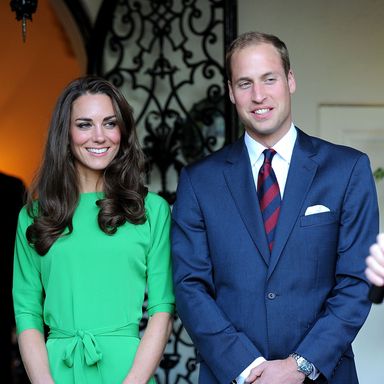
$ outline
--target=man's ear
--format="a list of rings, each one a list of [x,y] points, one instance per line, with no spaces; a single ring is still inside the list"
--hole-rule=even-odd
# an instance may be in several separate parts
[[[293,70],[289,70],[288,75],[288,83],[290,94],[293,94],[295,92],[296,88],[296,83],[294,75],[292,71]]]
[[[227,84],[228,86],[229,96],[232,103],[235,104],[234,96],[233,93],[232,89],[232,85],[231,81],[228,80]]]

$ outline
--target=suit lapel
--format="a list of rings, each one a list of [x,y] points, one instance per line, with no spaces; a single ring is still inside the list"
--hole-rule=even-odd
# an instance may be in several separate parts
[[[281,209],[275,235],[275,240],[270,262],[268,274],[269,279],[279,259],[287,241],[301,211],[301,208],[316,173],[318,165],[311,157],[315,155],[315,151],[308,135],[298,129],[298,134],[293,152],[282,203]]]
[[[257,197],[256,189],[254,183],[249,157],[243,137],[232,146],[227,159],[227,166],[224,171],[224,176],[228,187],[243,221],[256,247],[259,251],[266,263],[268,265],[270,256],[262,218]]]

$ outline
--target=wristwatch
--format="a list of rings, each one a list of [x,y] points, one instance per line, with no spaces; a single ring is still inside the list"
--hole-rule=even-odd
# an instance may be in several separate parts
[[[297,364],[297,370],[305,374],[305,376],[309,376],[312,373],[313,369],[313,365],[307,360],[303,357],[299,355],[296,353],[291,353],[289,356],[295,359],[295,360]]]

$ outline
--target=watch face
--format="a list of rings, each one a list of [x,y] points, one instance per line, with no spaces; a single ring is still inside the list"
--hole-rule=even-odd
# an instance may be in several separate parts
[[[307,376],[311,374],[313,369],[313,368],[312,364],[308,362],[305,358],[301,357],[300,357],[297,359],[298,369]]]

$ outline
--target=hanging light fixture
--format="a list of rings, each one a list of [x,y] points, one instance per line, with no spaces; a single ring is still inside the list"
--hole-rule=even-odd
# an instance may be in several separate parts
[[[10,3],[11,10],[16,13],[16,19],[18,20],[22,20],[22,37],[24,43],[26,40],[26,27],[27,19],[31,20],[32,22],[32,14],[36,12],[37,6],[37,0],[11,0]]]

